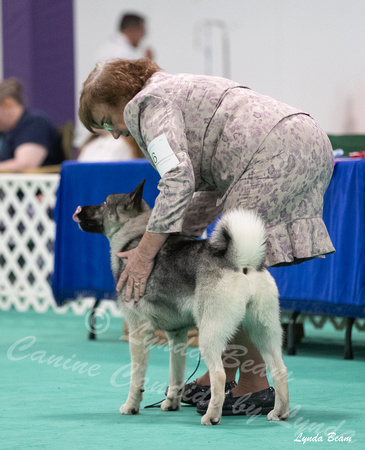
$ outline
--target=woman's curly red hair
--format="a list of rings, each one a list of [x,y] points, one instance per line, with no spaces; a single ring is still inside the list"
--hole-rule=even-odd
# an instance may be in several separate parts
[[[81,121],[88,130],[92,132],[97,125],[93,118],[92,112],[97,104],[106,104],[112,107],[117,107],[122,103],[126,104],[139,92],[140,92],[150,77],[155,73],[161,70],[159,66],[154,62],[148,59],[130,60],[117,59],[108,62],[98,63],[83,84],[83,88],[80,97],[79,116]]]

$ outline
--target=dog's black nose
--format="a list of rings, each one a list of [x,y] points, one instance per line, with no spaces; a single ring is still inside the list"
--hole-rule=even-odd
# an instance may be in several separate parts
[[[72,217],[75,222],[79,223],[80,221],[79,217],[78,216],[78,215],[81,211],[82,210],[81,206],[78,206],[75,212]]]

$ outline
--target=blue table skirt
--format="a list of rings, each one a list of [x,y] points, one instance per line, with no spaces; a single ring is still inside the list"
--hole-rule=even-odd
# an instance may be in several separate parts
[[[365,317],[365,160],[344,160],[336,163],[333,177],[325,196],[324,211],[324,219],[337,252],[323,259],[317,259],[298,266],[269,269],[277,282],[280,294],[281,307],[298,311],[353,317]],[[131,192],[143,179],[147,179],[144,191],[144,198],[151,207],[158,193],[157,187],[159,176],[146,160],[137,160],[132,162],[92,163],[65,162],[62,167],[55,214],[56,219],[55,266],[53,281],[53,291],[57,304],[61,305],[67,301],[86,296],[115,299],[115,285],[111,273],[108,241],[104,236],[85,233],[81,231],[72,219],[72,215],[78,205],[101,204],[109,193]]]
[[[269,270],[277,281],[280,294],[280,302],[282,308],[298,311],[350,317],[365,317],[365,160],[345,160],[336,162],[333,177],[325,195],[323,217],[336,250],[335,254],[328,256],[324,259],[318,258],[300,265],[283,268],[273,268]]]
[[[67,301],[82,297],[92,297],[110,299],[115,299],[115,284],[111,273],[109,245],[106,236],[83,232],[73,220],[72,216],[78,205],[102,204],[109,193],[127,193],[132,191],[142,180],[146,179],[143,198],[152,207],[158,194],[157,185],[160,177],[147,160],[140,159],[132,162],[90,163],[82,163],[71,161],[62,164],[59,186],[55,211],[56,230],[54,272],[52,286],[56,304],[61,305]]]

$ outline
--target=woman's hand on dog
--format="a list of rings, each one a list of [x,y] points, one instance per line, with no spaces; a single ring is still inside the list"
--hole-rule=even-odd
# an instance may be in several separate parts
[[[158,252],[166,241],[168,234],[158,234],[145,232],[138,246],[134,249],[124,252],[120,252],[116,253],[116,256],[128,259],[125,269],[123,271],[117,284],[117,292],[121,291],[126,283],[126,301],[137,301],[144,295],[148,278],[154,266],[154,259]]]
[[[126,301],[128,302],[132,300],[137,301],[143,296],[145,291],[147,280],[153,268],[154,260],[149,260],[141,256],[138,247],[126,252],[120,252],[116,253],[116,256],[128,259],[125,269],[121,275],[117,285],[117,292],[121,291],[126,284]]]

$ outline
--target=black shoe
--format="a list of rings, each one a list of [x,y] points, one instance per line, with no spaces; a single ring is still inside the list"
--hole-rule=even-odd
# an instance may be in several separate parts
[[[275,391],[273,387],[268,387],[270,388],[251,394],[247,394],[240,397],[233,397],[232,392],[226,392],[225,400],[223,405],[222,416],[239,415],[258,415],[267,414],[274,409],[275,395]],[[207,399],[199,402],[197,406],[197,412],[202,415],[206,413],[208,408],[209,402]]]
[[[210,386],[204,386],[199,384],[195,381],[192,382],[185,385],[181,400],[184,403],[195,406],[200,402],[208,401],[211,397],[211,393]],[[225,383],[225,392],[227,393],[236,386],[236,381]],[[165,395],[167,395],[168,387],[165,392]]]

